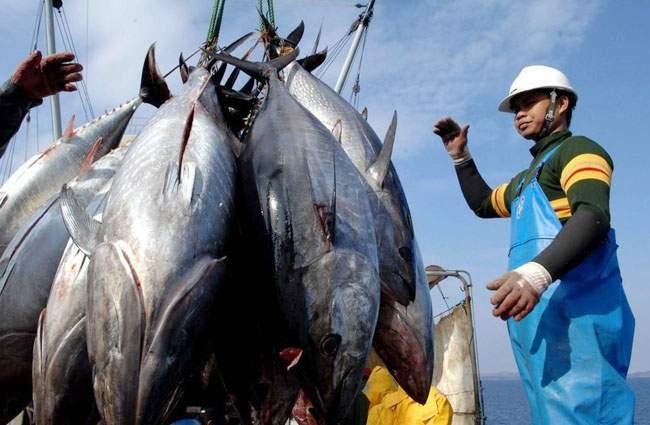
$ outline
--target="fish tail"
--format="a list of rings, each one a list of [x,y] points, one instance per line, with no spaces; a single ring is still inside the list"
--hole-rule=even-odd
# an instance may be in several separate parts
[[[144,62],[142,73],[140,91],[139,95],[144,103],[150,104],[156,107],[160,107],[163,103],[171,97],[169,89],[164,79],[159,72],[157,68],[155,56],[155,43],[150,46]]]
[[[297,48],[290,53],[279,57],[268,62],[250,62],[236,58],[230,55],[224,54],[215,54],[214,57],[224,62],[228,63],[237,67],[250,76],[261,81],[266,81],[272,73],[281,70],[295,60],[299,53],[299,49]]]

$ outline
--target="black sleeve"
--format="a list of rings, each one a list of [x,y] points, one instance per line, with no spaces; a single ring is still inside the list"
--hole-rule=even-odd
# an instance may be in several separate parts
[[[490,199],[492,190],[481,176],[473,159],[471,159],[455,166],[455,168],[463,195],[470,209],[478,216],[482,218],[491,218],[499,216],[491,205]]]
[[[565,224],[551,244],[540,253],[532,261],[539,263],[548,271],[554,281],[560,277],[590,254],[593,249],[607,234],[610,227],[608,222],[603,220],[598,214],[587,208],[579,208]]]
[[[13,136],[18,130],[23,119],[31,107],[41,104],[42,100],[31,100],[27,98],[20,88],[9,80],[0,87],[0,157],[2,156],[9,142]]]

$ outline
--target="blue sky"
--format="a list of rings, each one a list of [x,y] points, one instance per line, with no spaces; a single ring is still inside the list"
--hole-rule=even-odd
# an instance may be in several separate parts
[[[511,116],[495,110],[519,70],[527,64],[544,64],[559,67],[569,76],[580,97],[571,130],[596,140],[608,150],[615,162],[611,209],[619,244],[619,257],[628,298],[638,321],[631,371],[650,370],[650,311],[647,284],[650,280],[650,225],[650,203],[647,191],[650,148],[646,134],[650,108],[650,59],[648,55],[650,4],[628,0],[609,2],[602,0],[551,0],[543,2],[514,2],[507,0],[377,0],[375,16],[368,38],[361,77],[360,105],[369,108],[369,122],[383,136],[394,108],[400,113],[394,161],[406,191],[425,262],[469,271],[474,278],[479,350],[483,373],[515,370],[504,323],[492,317],[485,284],[505,271],[510,224],[505,220],[479,220],[468,210],[461,195],[452,166],[431,126],[439,118],[448,115],[470,124],[470,148],[486,180],[493,186],[505,181],[528,164],[530,143],[519,138],[511,125]],[[156,40],[160,69],[166,71],[176,64],[179,52],[191,53],[205,37],[212,1],[203,0],[117,0],[108,2],[66,1],[64,5],[96,113],[114,107],[137,93],[141,64],[148,45]],[[322,45],[333,46],[343,35],[358,12],[353,6],[356,0],[276,0],[276,22],[285,34],[303,18],[307,27],[302,50],[309,51],[319,25],[323,24]],[[0,75],[5,79],[28,52],[39,1],[10,0],[3,3]],[[221,38],[226,42],[257,27],[256,0],[227,0]],[[27,154],[36,150],[36,133],[41,148],[48,143],[48,104],[34,112],[28,135],[23,129],[15,141],[14,168],[25,159],[25,140],[29,140]],[[84,121],[78,96],[67,94],[62,99],[64,121],[74,112]],[[335,63],[322,78],[333,86],[340,65]],[[144,106],[135,122],[142,124],[154,109]],[[451,299],[460,296],[452,282],[444,284]],[[171,76],[171,88],[180,86],[178,75]]]

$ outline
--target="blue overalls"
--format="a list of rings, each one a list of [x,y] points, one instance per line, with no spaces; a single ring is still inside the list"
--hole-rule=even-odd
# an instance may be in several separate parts
[[[542,295],[539,302],[530,314],[520,322],[510,319],[507,323],[515,359],[529,400],[533,425],[605,424],[624,425],[633,423],[635,397],[625,380],[630,360],[634,328],[634,319],[624,293],[616,253],[615,234],[613,228],[602,243],[590,255],[564,275],[559,283],[551,285]],[[562,226],[537,180],[542,167],[555,151],[557,147],[546,154],[538,166],[530,183],[523,187],[523,180],[511,205],[511,246],[509,256],[509,270],[513,269],[531,260],[553,241]]]

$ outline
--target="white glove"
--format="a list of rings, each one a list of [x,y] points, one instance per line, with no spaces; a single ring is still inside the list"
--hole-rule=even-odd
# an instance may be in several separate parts
[[[493,310],[494,315],[500,317],[504,320],[513,317],[517,320],[523,319],[535,306],[539,301],[539,297],[551,283],[551,277],[544,267],[537,263],[533,262],[529,262],[518,268],[505,274],[487,285],[487,288],[496,292],[491,298],[491,303],[495,306]]]
[[[520,274],[537,292],[540,296],[545,291],[552,282],[551,274],[540,264],[535,262],[528,262],[517,268],[514,271]]]

